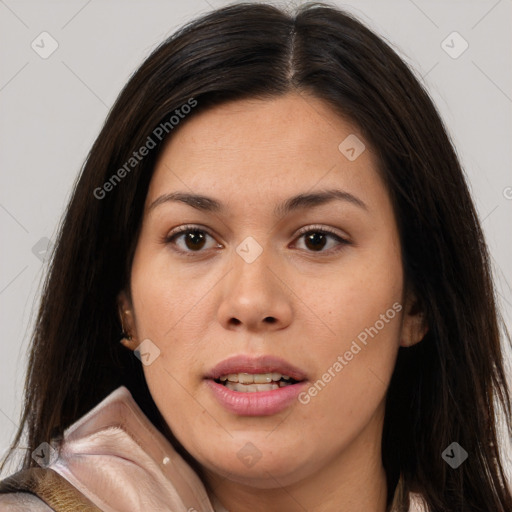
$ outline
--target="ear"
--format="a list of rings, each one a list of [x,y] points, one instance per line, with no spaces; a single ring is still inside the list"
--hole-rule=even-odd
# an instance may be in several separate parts
[[[133,307],[127,293],[123,289],[119,294],[117,298],[118,309],[120,320],[123,330],[123,337],[120,342],[126,347],[133,351],[137,347],[135,322],[133,314]]]
[[[400,346],[409,347],[422,341],[428,331],[429,327],[426,320],[425,312],[414,292],[408,291],[406,295],[404,311],[404,315],[402,321],[402,327],[400,339]]]

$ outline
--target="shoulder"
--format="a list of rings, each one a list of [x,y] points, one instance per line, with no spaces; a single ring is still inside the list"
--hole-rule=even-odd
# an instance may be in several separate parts
[[[36,496],[32,494],[24,492],[16,492],[14,493],[0,494],[0,509],[3,512],[52,512],[52,509]]]

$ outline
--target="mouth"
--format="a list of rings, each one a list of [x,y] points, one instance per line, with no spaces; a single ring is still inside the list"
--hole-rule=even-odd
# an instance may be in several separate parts
[[[244,392],[249,393],[270,391],[302,382],[302,380],[296,380],[290,376],[275,372],[253,374],[243,372],[223,375],[213,380],[217,383],[223,385],[227,388],[233,391]]]
[[[224,360],[211,369],[204,377],[207,389],[224,409],[236,415],[251,416],[266,416],[276,414],[295,404],[298,395],[307,386],[308,376],[302,370],[281,358],[270,355],[254,356],[243,354],[239,354]]]
[[[268,391],[296,384],[306,380],[307,376],[302,370],[281,358],[270,355],[266,355],[257,357],[240,354],[231,357],[220,362],[207,373],[204,377],[235,391],[245,392]]]

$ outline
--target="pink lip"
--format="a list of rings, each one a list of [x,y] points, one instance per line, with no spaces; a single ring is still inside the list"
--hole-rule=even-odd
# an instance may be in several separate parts
[[[289,376],[295,380],[302,381],[307,378],[304,372],[281,358],[269,355],[255,357],[251,357],[246,355],[236,355],[222,361],[209,371],[205,378],[210,379],[217,379],[223,375],[242,373],[251,373],[253,374],[274,372]]]
[[[205,378],[205,382],[221,405],[234,414],[249,416],[256,416],[273,415],[283,410],[294,402],[300,392],[307,384],[307,377],[305,373],[283,359],[269,355],[257,357],[252,357],[244,355],[237,355],[222,361],[209,371]],[[280,373],[300,382],[269,391],[253,392],[241,392],[232,390],[214,380],[224,375],[240,373],[248,373],[255,374],[272,372]]]
[[[205,382],[221,405],[231,412],[235,414],[247,416],[263,416],[276,414],[290,405],[297,397],[300,392],[307,384],[305,381],[283,387],[275,390],[258,392],[240,392],[231,390],[222,384],[220,384],[208,378]]]

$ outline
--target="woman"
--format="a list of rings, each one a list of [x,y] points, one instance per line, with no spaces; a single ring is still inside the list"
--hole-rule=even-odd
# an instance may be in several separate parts
[[[268,4],[239,4],[217,10],[185,26],[153,52],[123,89],[90,153],[67,210],[44,293],[32,345],[23,414],[28,450],[20,472],[2,483],[5,510],[65,510],[66,505],[87,510],[307,511],[512,510],[512,500],[499,452],[494,410],[500,404],[510,419],[510,397],[506,382],[487,248],[463,174],[448,135],[428,94],[389,46],[350,15],[323,4],[303,6],[292,16]],[[21,426],[12,447],[20,446]]]

